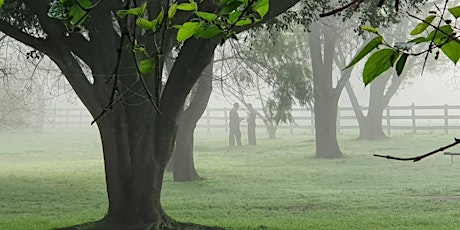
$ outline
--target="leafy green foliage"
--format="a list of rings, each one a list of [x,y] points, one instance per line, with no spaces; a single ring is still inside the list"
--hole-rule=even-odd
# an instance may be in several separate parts
[[[445,10],[438,7],[436,11],[430,11],[430,15],[423,19],[418,18],[417,16],[411,15],[414,18],[420,21],[410,33],[413,36],[418,35],[419,37],[410,40],[406,42],[398,42],[392,45],[386,43],[384,39],[379,35],[368,43],[345,68],[348,68],[358,63],[361,59],[380,45],[387,47],[372,54],[365,64],[363,72],[363,80],[366,86],[384,72],[393,67],[396,61],[396,72],[399,76],[403,71],[407,61],[410,56],[418,56],[422,54],[426,56],[425,61],[427,61],[427,57],[431,54],[434,49],[439,49],[436,53],[435,59],[437,59],[440,50],[455,64],[460,60],[460,41],[458,37],[458,28],[451,25],[452,20],[448,16],[444,15]],[[460,5],[447,10],[450,13],[450,17],[457,19],[460,15]],[[373,33],[378,34],[378,31],[370,27],[362,27],[363,30]],[[422,51],[414,51],[413,47],[423,45],[427,47]],[[420,36],[424,32],[428,33],[426,37]]]
[[[80,31],[83,27],[82,25],[89,15],[89,13],[95,5],[89,0],[56,0],[51,3],[51,6],[48,12],[48,16],[52,18],[58,19],[63,21],[69,31]]]
[[[146,74],[154,70],[155,66],[155,60],[151,58],[149,59],[145,59],[140,62],[139,66],[139,70],[141,74]]]
[[[410,35],[417,35],[425,31],[435,18],[437,16],[433,15],[431,15],[426,18],[425,18],[423,22],[419,23],[411,32]]]
[[[234,27],[246,26],[261,20],[269,10],[269,0],[256,0],[252,1],[244,0],[221,0],[222,8],[219,14],[211,12],[200,11],[198,2],[194,0],[189,0],[189,2],[171,4],[167,10],[162,9],[154,19],[148,19],[153,15],[147,15],[146,10],[148,6],[148,1],[144,1],[140,6],[127,9],[118,10],[116,13],[119,18],[125,18],[134,19],[137,26],[145,32],[155,35],[155,33],[172,29],[177,29],[177,42],[183,42],[191,37],[209,39],[220,36],[221,39],[234,38],[235,35],[233,31]],[[63,21],[69,29],[69,31],[80,30],[87,17],[94,6],[90,0],[54,0],[52,3],[48,13],[49,16]],[[142,46],[133,40],[133,50],[138,53],[142,53],[145,59],[139,62],[139,73],[144,74],[152,72],[155,68],[154,57],[160,53],[157,48],[150,53]],[[178,11],[182,11],[185,13],[192,13],[196,16],[181,24],[174,24],[174,18]],[[167,11],[167,21],[164,19]]]
[[[400,76],[405,66],[407,60],[408,54],[404,54],[406,53],[402,54],[397,62],[396,67],[397,75]]]
[[[451,14],[457,19],[459,16],[460,18],[460,6],[456,6],[458,7],[455,7],[448,9]]]
[[[175,27],[178,28],[177,39],[180,42],[182,42],[191,37],[195,34],[195,33],[203,24],[199,22],[187,22],[182,25]]]
[[[388,69],[393,66],[399,54],[396,50],[390,49],[382,49],[372,54],[369,58],[365,64],[363,71],[363,78],[365,85],[369,84],[373,80]]]
[[[234,38],[233,28],[236,27],[246,26],[260,21],[269,10],[269,0],[257,0],[253,1],[243,0],[221,0],[222,8],[219,14],[211,12],[199,11],[199,5],[193,0],[188,3],[182,3],[171,7],[169,15],[174,15],[177,10],[194,12],[197,17],[180,25],[176,25],[173,27],[178,29],[177,40],[182,42],[191,37],[208,39],[221,35],[223,39]]]
[[[368,54],[378,47],[378,46],[382,44],[383,38],[383,37],[379,35],[373,39],[367,44],[363,47],[363,48],[352,60],[345,68],[348,68],[356,64],[357,63]]]

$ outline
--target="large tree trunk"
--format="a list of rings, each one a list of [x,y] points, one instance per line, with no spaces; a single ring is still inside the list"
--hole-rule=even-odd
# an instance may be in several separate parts
[[[359,139],[368,140],[378,140],[387,138],[387,137],[383,130],[382,122],[383,112],[386,107],[397,90],[404,80],[405,75],[395,77],[390,74],[386,74],[376,79],[370,84],[369,108],[366,117],[364,115],[357,98],[350,84],[347,84],[346,89],[358,121],[359,127]],[[387,85],[390,80],[391,82],[387,88]]]
[[[336,100],[330,99],[332,100],[324,100],[320,101],[314,105],[315,118],[316,152],[316,158],[337,158],[342,156],[342,153],[339,147],[337,139],[337,127],[336,123],[337,117],[337,109],[338,109]]]
[[[213,63],[211,62],[204,70],[200,77],[195,91],[192,95],[191,101],[189,106],[182,115],[179,124],[176,140],[176,144],[174,153],[171,162],[173,169],[173,173],[174,181],[178,182],[187,181],[191,181],[199,179],[199,176],[195,169],[193,155],[194,133],[196,126],[196,124],[204,112],[207,106],[212,90]]]
[[[147,94],[142,85],[132,74],[128,55],[123,58],[121,72],[122,76],[130,76],[119,79],[123,86],[129,86],[129,91],[121,87],[122,92],[127,92],[123,101],[115,103],[112,108],[97,120],[103,146],[109,207],[108,213],[103,222],[105,229],[153,229],[170,228],[178,225],[165,214],[161,205],[160,199],[164,170],[171,156],[176,137],[177,123],[182,112],[187,95],[205,67],[210,62],[216,45],[213,41],[197,40],[188,40],[183,46],[171,71],[168,82],[163,91],[159,106],[159,113],[149,101],[145,101]],[[195,60],[193,67],[183,64]],[[101,112],[92,111],[94,117]],[[196,61],[197,54],[200,58]],[[186,74],[187,78],[181,77]]]
[[[163,211],[160,200],[164,169],[166,165],[166,159],[169,154],[167,150],[172,148],[172,143],[155,143],[151,141],[157,135],[162,134],[155,132],[155,121],[139,122],[139,115],[156,112],[149,106],[127,107],[117,104],[112,113],[108,113],[98,121],[98,125],[103,146],[109,207],[105,222],[106,229],[133,229],[138,227],[144,229],[156,229],[170,225],[170,219]],[[162,155],[166,157],[155,157]]]
[[[314,110],[315,114],[316,154],[316,158],[337,158],[343,155],[338,145],[336,132],[337,132],[336,122],[337,120],[337,105],[339,96],[344,84],[342,78],[335,89],[332,84],[333,60],[335,53],[335,49],[336,35],[325,26],[318,23],[313,23],[311,27],[310,42],[310,49],[312,62],[314,89]]]

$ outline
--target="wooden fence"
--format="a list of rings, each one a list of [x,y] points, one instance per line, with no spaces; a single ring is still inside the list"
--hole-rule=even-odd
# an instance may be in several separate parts
[[[417,106],[413,104],[409,106],[388,106],[383,113],[382,121],[382,125],[387,133],[391,134],[392,130],[407,130],[415,133],[422,130],[429,131],[440,131],[447,133],[451,130],[460,130],[460,105],[424,106]],[[90,114],[84,109],[72,109],[59,109],[49,112],[46,120],[48,125],[54,126],[77,127],[82,127],[89,126],[92,120]],[[208,108],[204,113],[197,125],[198,128],[209,131],[217,129],[228,131],[229,108]],[[291,112],[296,122],[293,124],[280,124],[279,129],[288,129],[291,133],[300,132],[314,133],[314,115],[312,111],[305,108],[296,108]],[[338,112],[337,127],[338,131],[358,129],[358,123],[352,107],[339,107]],[[263,122],[258,118],[256,121],[258,128],[264,128]],[[245,117],[247,112],[243,109],[239,110],[240,117]],[[367,114],[367,107],[362,107],[364,114]],[[241,126],[245,127],[246,123],[242,121]]]

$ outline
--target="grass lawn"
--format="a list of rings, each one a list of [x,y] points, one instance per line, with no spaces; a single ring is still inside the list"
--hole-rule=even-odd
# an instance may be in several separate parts
[[[373,157],[372,154],[403,156],[413,156],[422,154],[451,143],[456,134],[422,134],[412,135],[401,133],[392,135],[390,139],[379,141],[357,141],[354,134],[340,134],[339,141],[345,157],[333,160],[315,159],[313,138],[310,134],[282,135],[276,140],[270,140],[259,137],[257,146],[227,147],[226,135],[201,132],[196,136],[195,155],[196,168],[204,180],[188,183],[173,183],[171,173],[166,174],[162,198],[164,207],[168,214],[180,221],[222,226],[234,229],[460,229],[460,156],[452,164],[449,156],[438,154],[416,163],[392,161],[386,159]],[[0,134],[0,229],[46,229],[65,226],[100,219],[106,211],[107,206],[101,148],[95,128],[80,130],[50,130],[41,134]]]

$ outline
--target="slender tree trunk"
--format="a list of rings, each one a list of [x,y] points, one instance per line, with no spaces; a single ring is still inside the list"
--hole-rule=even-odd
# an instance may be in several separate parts
[[[191,101],[188,107],[181,116],[177,133],[175,150],[171,161],[173,172],[174,181],[179,182],[196,180],[200,178],[195,168],[193,155],[194,133],[196,126],[196,124],[206,109],[212,90],[212,85],[213,63],[211,62],[203,71],[197,83],[196,89],[192,95]]]
[[[176,145],[174,153],[172,158],[173,166],[173,173],[174,181],[178,182],[191,181],[196,180],[200,178],[195,168],[194,163],[193,153],[194,137],[195,124],[186,123],[187,121],[183,120],[179,125],[176,140]]]
[[[268,124],[268,126],[266,123],[266,127],[268,134],[268,138],[271,139],[276,139],[276,136],[277,126],[276,126],[272,124]]]
[[[387,138],[387,137],[383,130],[382,122],[383,112],[385,108],[388,104],[390,99],[394,94],[399,87],[403,80],[402,76],[397,79],[392,79],[390,86],[386,91],[386,86],[392,75],[387,74],[376,79],[369,85],[370,89],[369,106],[368,111],[366,116],[364,116],[363,112],[355,95],[349,83],[346,87],[349,97],[358,121],[359,127],[359,139],[368,140],[378,140]]]

